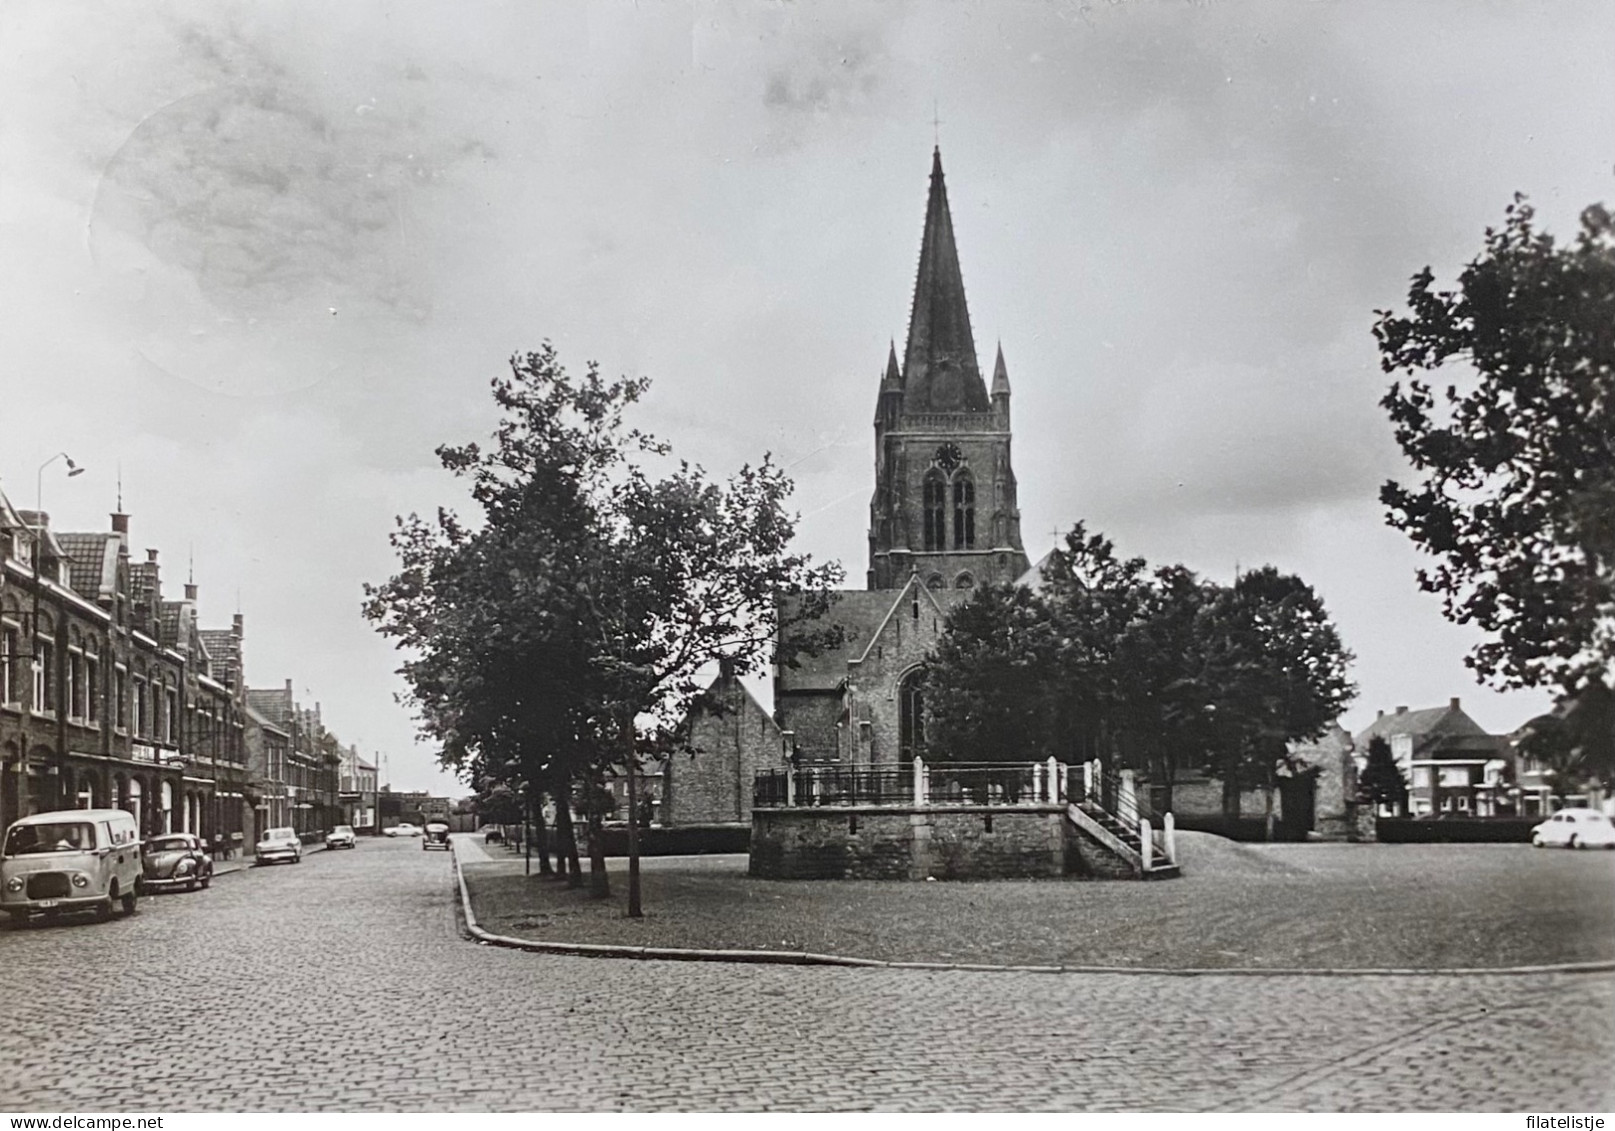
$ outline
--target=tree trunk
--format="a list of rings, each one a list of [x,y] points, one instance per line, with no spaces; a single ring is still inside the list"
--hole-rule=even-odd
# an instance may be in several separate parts
[[[558,854],[565,862],[562,870],[566,876],[568,888],[578,888],[583,885],[575,827],[571,814],[571,796],[570,783],[564,774],[557,774],[555,795],[557,814],[557,826],[561,842],[558,848]]]
[[[591,803],[587,821],[587,831],[590,862],[589,883],[590,898],[601,899],[608,898],[610,894],[609,880],[606,870],[602,815],[595,810],[596,806]]]
[[[550,859],[548,829],[542,811],[542,793],[533,801],[533,831],[539,856],[540,876],[553,875]]]
[[[627,791],[628,819],[627,831],[628,865],[628,917],[642,918],[639,864],[638,828],[639,824],[637,779],[638,775],[638,764],[633,721],[631,716],[624,720],[623,733],[628,774]]]

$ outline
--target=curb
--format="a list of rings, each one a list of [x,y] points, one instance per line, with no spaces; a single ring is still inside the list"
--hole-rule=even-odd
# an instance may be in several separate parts
[[[493,934],[477,924],[458,853],[451,853],[466,932],[479,943],[529,952],[599,958],[775,965],[819,966],[948,972],[1137,975],[1185,977],[1457,977],[1485,975],[1523,976],[1549,974],[1585,974],[1615,972],[1615,960],[1530,966],[1421,969],[1413,968],[1177,968],[1086,965],[1015,965],[882,960],[830,954],[731,949],[673,948],[541,941]]]

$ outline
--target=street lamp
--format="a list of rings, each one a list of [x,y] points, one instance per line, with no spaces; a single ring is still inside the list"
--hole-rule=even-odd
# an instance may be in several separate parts
[[[59,459],[65,461],[69,478],[82,474],[84,470],[64,452],[58,452],[39,466],[36,476],[35,536],[31,554],[32,594],[32,615],[30,660],[31,666],[41,670],[40,686],[45,687],[54,674],[44,670],[40,657],[40,563],[45,532],[45,523],[42,493],[44,471]],[[63,788],[65,760],[65,715],[62,704],[57,704],[58,721],[55,760],[56,783],[55,790],[59,793]],[[23,747],[23,769],[26,774],[26,728],[24,728]],[[32,710],[39,711],[42,705],[36,702],[30,705]],[[57,802],[64,805],[66,799],[58,797]]]

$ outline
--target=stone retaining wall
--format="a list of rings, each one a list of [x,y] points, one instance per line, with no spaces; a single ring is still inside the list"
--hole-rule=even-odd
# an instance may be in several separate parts
[[[1057,877],[1067,873],[1067,832],[1063,808],[1048,806],[1006,807],[941,806],[916,808],[781,808],[753,810],[749,874],[773,879],[894,879],[899,880]]]

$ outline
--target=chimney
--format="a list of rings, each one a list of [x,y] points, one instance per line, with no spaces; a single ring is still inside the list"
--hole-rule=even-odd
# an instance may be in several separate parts
[[[232,632],[235,637],[240,638],[244,635],[244,625],[243,614],[237,613],[233,616],[232,628]]]
[[[127,535],[129,530],[129,515],[121,512],[111,512],[111,528],[113,532]]]
[[[1398,705],[1396,708],[1396,714],[1401,715],[1406,714],[1409,708],[1405,705]]]
[[[158,550],[154,548],[148,548],[146,551],[148,563],[153,564],[157,563],[159,554]]]
[[[735,678],[735,667],[733,658],[729,656],[722,656],[719,661],[720,673],[720,678],[726,682],[731,681]]]
[[[1455,696],[1450,698],[1450,710],[1455,711],[1461,711],[1461,704],[1460,697]]]
[[[1383,709],[1377,709],[1376,719],[1381,719],[1384,717],[1385,713]]]
[[[188,581],[184,586],[185,600],[194,602],[197,598],[197,585]]]

